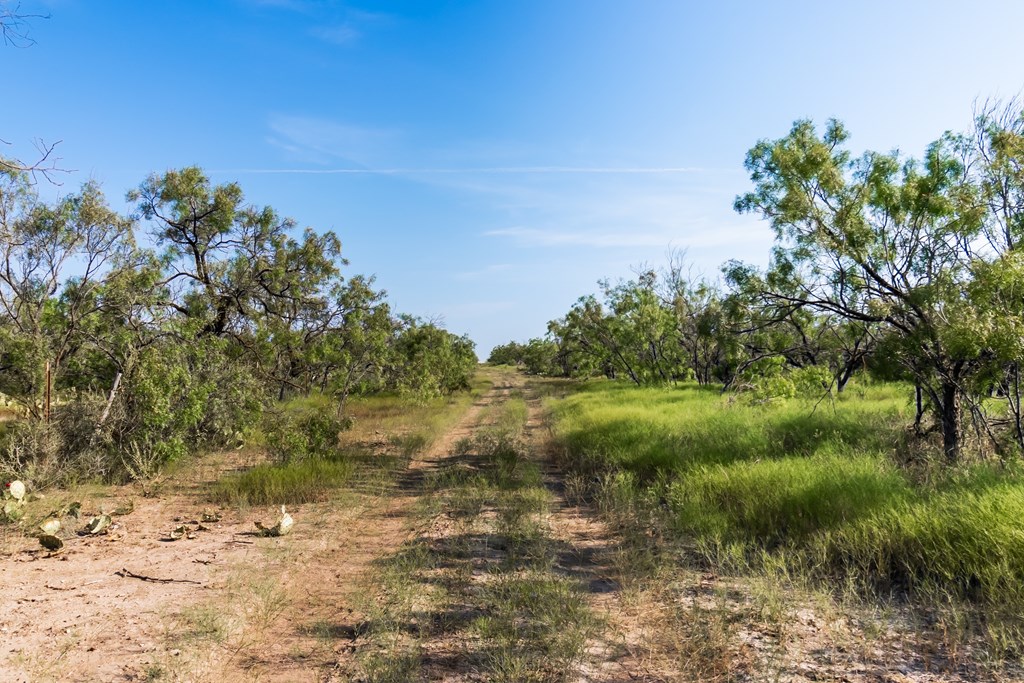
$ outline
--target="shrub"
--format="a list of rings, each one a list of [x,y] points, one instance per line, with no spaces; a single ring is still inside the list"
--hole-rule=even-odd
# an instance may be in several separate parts
[[[324,458],[336,453],[339,433],[351,427],[351,419],[343,420],[328,414],[315,412],[297,416],[286,413],[278,415],[267,421],[265,431],[267,447],[278,462],[296,462],[312,458]]]
[[[63,440],[59,430],[53,425],[38,421],[21,422],[10,429],[0,456],[0,477],[4,480],[19,479],[23,481],[32,489],[39,489],[65,482],[70,474],[69,464],[62,458]]]
[[[47,423],[40,420],[31,420],[9,423],[0,446],[0,477],[17,478],[29,483],[35,489],[67,485],[78,480],[109,477],[118,468],[117,459],[104,449],[98,438],[96,425],[102,410],[102,400],[95,396],[85,394],[54,408],[51,422]]]

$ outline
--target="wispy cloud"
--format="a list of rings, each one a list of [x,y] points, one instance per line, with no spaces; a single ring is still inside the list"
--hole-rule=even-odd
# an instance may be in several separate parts
[[[499,273],[511,270],[514,266],[511,264],[493,264],[481,269],[456,273],[452,276],[458,280],[477,280],[489,277]]]
[[[695,167],[592,167],[570,166],[522,166],[500,167],[454,167],[448,168],[410,167],[372,168],[258,168],[226,169],[222,171],[243,174],[281,174],[344,175],[348,174],[391,175],[471,175],[479,174],[490,175],[577,174],[626,175],[645,174],[656,175],[705,173],[709,170]],[[331,145],[322,141],[312,142],[308,134],[304,134],[309,149],[323,151]],[[353,127],[344,128],[350,141],[354,141],[360,129]],[[300,147],[277,144],[292,152]],[[296,139],[294,134],[285,137]]]
[[[296,162],[326,165],[345,161],[353,166],[346,169],[232,169],[234,173],[263,173],[267,172],[306,173],[321,171],[336,173],[363,171],[368,164],[379,163],[381,155],[391,148],[400,136],[398,131],[368,127],[315,117],[275,114],[269,118],[270,135],[266,138],[268,143],[284,151]]]
[[[426,149],[402,131],[374,128],[313,117],[279,114],[270,119],[271,140],[293,163],[222,170],[218,173],[238,175],[285,175],[331,177],[364,176],[395,177],[435,188],[437,192],[456,197],[471,211],[482,211],[486,222],[474,231],[499,248],[619,250],[633,259],[674,247],[711,251],[739,251],[770,245],[770,236],[756,220],[737,217],[732,210],[733,197],[744,186],[742,169],[712,168],[685,164],[601,163],[601,159],[574,154],[569,150],[542,150],[528,143],[478,144],[467,151],[454,140],[450,154],[442,148]],[[451,274],[455,281],[474,282],[492,278],[508,281],[519,276],[507,262]],[[506,259],[498,251],[491,258]]]
[[[596,233],[592,232],[563,232],[532,228],[515,227],[486,231],[485,236],[513,238],[520,246],[543,247],[574,246],[599,247],[636,247],[665,246],[667,236],[662,234],[644,233],[629,231]]]
[[[666,248],[670,247],[709,248],[729,246],[754,240],[762,242],[766,233],[763,226],[729,225],[708,229],[695,229],[692,225],[679,225],[678,230],[640,231],[628,230],[608,231],[564,231],[519,227],[492,230],[484,232],[485,236],[510,238],[523,247],[582,247],[603,248],[646,247]]]
[[[341,46],[346,46],[355,43],[361,35],[361,32],[351,24],[347,23],[333,26],[320,26],[310,29],[310,34],[314,37],[329,43]]]

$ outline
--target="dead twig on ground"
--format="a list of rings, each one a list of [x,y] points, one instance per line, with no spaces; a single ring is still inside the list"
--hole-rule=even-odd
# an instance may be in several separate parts
[[[124,568],[114,573],[117,575],[126,578],[133,578],[145,581],[157,583],[186,583],[198,585],[203,585],[201,582],[185,579],[162,578],[154,577],[138,574]]]

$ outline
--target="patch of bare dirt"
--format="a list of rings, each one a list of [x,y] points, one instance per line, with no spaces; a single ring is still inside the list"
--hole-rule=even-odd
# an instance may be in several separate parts
[[[132,511],[116,515],[107,533],[90,537],[65,534],[65,548],[54,555],[42,549],[37,541],[22,536],[8,537],[5,555],[1,557],[3,605],[0,609],[0,681],[64,681],[137,680],[148,661],[166,649],[166,629],[177,608],[224,589],[221,568],[246,561],[255,551],[257,540],[244,534],[252,530],[256,511],[249,515],[225,509],[218,523],[208,523],[190,539],[170,541],[170,531],[183,523],[198,521],[204,509],[194,494],[187,493],[156,499],[140,497],[140,489],[124,488],[99,499],[83,501],[82,521],[66,520],[73,529],[82,526],[89,515],[113,511],[127,501],[134,501]]]

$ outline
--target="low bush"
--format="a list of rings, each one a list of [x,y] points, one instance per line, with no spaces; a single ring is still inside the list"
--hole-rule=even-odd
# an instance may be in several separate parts
[[[339,444],[339,433],[351,427],[351,419],[340,419],[329,413],[313,412],[297,416],[286,412],[267,421],[264,431],[265,441],[268,449],[277,461],[284,463],[301,461],[306,459],[327,457],[336,452]]]

